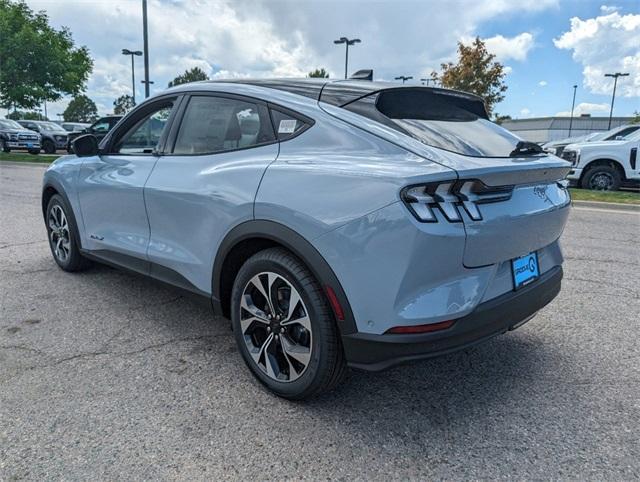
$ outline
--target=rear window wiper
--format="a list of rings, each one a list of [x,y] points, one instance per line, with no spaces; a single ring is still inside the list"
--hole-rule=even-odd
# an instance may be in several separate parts
[[[522,155],[527,155],[544,153],[543,148],[539,145],[533,142],[525,141],[519,141],[516,146],[514,150],[508,155],[511,157],[516,157]]]

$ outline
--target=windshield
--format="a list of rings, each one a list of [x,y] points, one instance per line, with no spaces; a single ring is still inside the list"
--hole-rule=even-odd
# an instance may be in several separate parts
[[[43,129],[47,131],[55,131],[64,130],[60,126],[52,122],[40,122],[39,124],[42,128]]]
[[[7,129],[13,129],[24,130],[24,129],[21,125],[16,122],[12,120],[6,119],[0,119],[0,127]]]

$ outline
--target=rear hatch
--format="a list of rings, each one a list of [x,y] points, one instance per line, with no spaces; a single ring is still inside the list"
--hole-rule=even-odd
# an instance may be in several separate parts
[[[563,180],[570,170],[570,163],[544,152],[538,145],[526,142],[489,120],[482,100],[476,96],[443,89],[408,87],[380,90],[343,105],[343,109],[376,121],[377,128],[366,122],[360,126],[397,143],[403,143],[408,149],[454,170],[458,176],[450,182],[412,186],[402,194],[405,202],[426,205],[439,222],[464,222],[466,234],[464,265],[470,267],[483,266],[518,257],[540,249],[558,239],[565,225],[570,199]],[[331,113],[335,115],[338,109],[330,108]]]

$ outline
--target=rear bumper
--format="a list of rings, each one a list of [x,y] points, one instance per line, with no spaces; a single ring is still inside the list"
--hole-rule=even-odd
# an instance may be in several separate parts
[[[457,320],[451,328],[433,333],[404,335],[392,334],[379,335],[360,333],[343,336],[342,341],[349,366],[370,371],[379,371],[397,364],[444,354],[465,348],[517,327],[530,319],[533,315],[556,297],[560,290],[563,273],[560,265],[543,274],[537,281],[517,291],[511,291],[481,304],[471,313]]]

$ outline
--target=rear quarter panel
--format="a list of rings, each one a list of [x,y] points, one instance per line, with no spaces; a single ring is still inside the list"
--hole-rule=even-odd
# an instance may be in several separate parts
[[[399,191],[407,184],[424,180],[456,179],[455,172],[441,165],[409,152],[402,148],[332,117],[318,109],[314,112],[304,112],[316,120],[315,125],[295,138],[281,142],[278,160],[269,166],[260,185],[255,201],[255,218],[279,222],[293,229],[306,238],[310,240],[338,227],[399,200]]]

